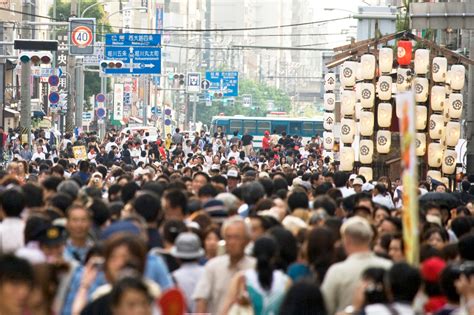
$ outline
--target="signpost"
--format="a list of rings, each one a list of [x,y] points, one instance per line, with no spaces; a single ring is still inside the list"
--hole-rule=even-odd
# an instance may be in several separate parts
[[[70,38],[69,54],[72,55],[81,55],[81,56],[94,54],[95,30],[95,18],[70,18],[70,23],[69,30]]]
[[[106,109],[104,107],[100,107],[96,109],[96,115],[99,120],[101,120],[105,118],[106,116]]]
[[[140,34],[126,33],[124,34],[106,34],[105,46],[105,54],[104,58],[107,60],[119,61],[123,62],[123,67],[119,68],[105,68],[104,71],[107,74],[117,75],[136,74],[161,74],[161,49],[159,46],[161,42],[161,35],[157,34]]]
[[[95,66],[99,65],[100,61],[105,59],[105,47],[103,42],[96,42],[95,45],[94,50],[94,54],[90,55],[85,55],[83,60],[83,64],[86,66]]]
[[[58,92],[51,92],[48,97],[50,103],[55,104],[59,102],[60,98],[60,96]]]
[[[234,97],[238,96],[238,71],[230,71],[228,72],[206,72],[206,80],[210,81],[210,87],[207,89],[213,91],[218,91],[223,93],[223,97]]]
[[[203,79],[201,82],[201,89],[204,90],[208,90],[210,87],[210,82],[207,80]]]
[[[242,106],[247,108],[252,107],[252,95],[248,94],[244,95],[242,95]]]

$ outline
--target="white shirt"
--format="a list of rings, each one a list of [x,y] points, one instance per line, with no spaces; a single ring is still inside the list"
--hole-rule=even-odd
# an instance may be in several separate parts
[[[177,286],[182,290],[186,298],[186,303],[189,312],[195,312],[195,303],[192,297],[195,288],[199,280],[204,272],[204,266],[202,266],[197,263],[183,263],[180,268],[176,270],[172,273],[173,277],[176,282]]]
[[[353,188],[341,187],[339,188],[338,188],[341,192],[343,196],[343,198],[350,196],[354,194],[355,194],[355,192]]]
[[[227,158],[230,159],[232,157],[234,157],[237,161],[238,157],[239,159],[240,153],[239,151],[230,151]]]
[[[394,204],[390,195],[388,194],[384,196],[380,194],[377,195],[372,198],[372,200],[373,202],[387,207],[389,209],[393,209],[395,208]]]
[[[24,233],[25,223],[22,219],[18,218],[10,217],[6,217],[0,225],[0,253],[11,253],[16,251],[24,246]]]
[[[45,154],[46,153],[42,152],[41,153],[35,152],[32,157],[32,161],[34,161],[38,158],[42,159],[40,160],[45,160]]]

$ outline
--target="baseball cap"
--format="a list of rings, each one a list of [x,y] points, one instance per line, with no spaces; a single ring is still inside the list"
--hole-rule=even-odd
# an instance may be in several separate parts
[[[352,174],[349,176],[349,180],[355,180],[357,176],[356,174]]]
[[[211,170],[214,171],[220,171],[220,165],[218,164],[212,164],[211,166]]]
[[[361,178],[357,177],[356,177],[353,182],[352,184],[353,186],[356,185],[361,185],[362,187],[363,183],[363,182]]]
[[[228,170],[227,175],[228,179],[229,177],[232,178],[238,178],[239,176],[239,174],[237,170],[231,169],[232,170]]]
[[[42,244],[52,246],[60,244],[65,242],[66,238],[64,231],[64,228],[50,224],[51,225],[41,231],[38,237],[38,241]]]

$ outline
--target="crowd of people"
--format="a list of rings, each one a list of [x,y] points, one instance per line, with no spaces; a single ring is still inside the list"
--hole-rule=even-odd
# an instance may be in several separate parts
[[[385,315],[435,314],[440,315],[474,314],[474,185],[474,176],[465,176],[454,191],[433,180],[419,182],[419,265],[407,263],[403,238],[403,185],[400,179],[383,177],[371,182],[359,175],[338,171],[336,162],[324,156],[318,135],[306,143],[299,137],[267,131],[258,149],[251,135],[233,130],[229,136],[220,128],[210,136],[205,133],[184,134],[178,129],[162,138],[143,131],[125,133],[111,129],[102,140],[94,133],[64,136],[61,140],[53,133],[34,131],[32,150],[13,133],[0,132],[0,144],[5,162],[0,174],[0,315],[143,315],[168,314],[164,296],[173,290],[182,298],[183,312],[204,314],[307,315],[362,314]],[[74,149],[79,146],[86,148],[87,157],[78,158]]]

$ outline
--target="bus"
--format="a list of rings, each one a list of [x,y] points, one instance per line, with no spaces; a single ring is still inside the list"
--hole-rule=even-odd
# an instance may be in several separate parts
[[[229,139],[233,136],[233,132],[237,130],[240,136],[247,132],[254,137],[254,147],[261,147],[261,142],[265,131],[269,131],[271,134],[275,131],[280,136],[282,132],[286,132],[290,136],[298,135],[302,137],[303,139],[302,143],[305,144],[314,136],[318,135],[322,137],[323,130],[323,117],[307,118],[268,117],[247,117],[238,115],[236,116],[213,116],[211,123],[210,134],[211,136],[216,132],[218,127],[221,127],[227,138]]]

